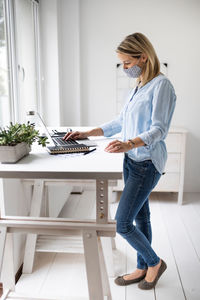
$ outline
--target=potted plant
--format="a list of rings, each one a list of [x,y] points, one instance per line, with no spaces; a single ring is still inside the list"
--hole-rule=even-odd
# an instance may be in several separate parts
[[[38,130],[35,130],[35,124],[33,124],[29,122],[26,123],[28,124],[18,124],[20,123],[13,124],[11,121],[10,125],[5,128],[0,128],[0,161],[3,163],[14,163],[18,161],[18,160],[28,154],[31,150],[31,145],[36,141],[39,145],[46,146],[48,137],[41,137]]]

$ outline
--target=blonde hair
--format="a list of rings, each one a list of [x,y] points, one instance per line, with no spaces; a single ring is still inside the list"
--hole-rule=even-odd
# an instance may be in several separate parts
[[[142,54],[146,54],[147,56],[147,60],[142,70],[142,85],[144,85],[155,77],[159,75],[160,73],[160,63],[153,46],[146,36],[141,33],[133,33],[135,34],[128,35],[120,44],[117,48],[116,52],[125,54],[135,58],[140,58]]]

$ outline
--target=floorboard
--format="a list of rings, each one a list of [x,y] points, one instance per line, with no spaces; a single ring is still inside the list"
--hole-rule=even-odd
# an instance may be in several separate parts
[[[181,300],[185,300],[185,297],[180,278],[178,273],[176,264],[170,242],[167,230],[164,219],[161,214],[159,201],[162,201],[162,196],[155,192],[151,200],[151,214],[153,233],[153,248],[156,252],[158,256],[166,261],[167,265],[167,269],[158,282],[155,288],[155,300],[167,300],[172,299]]]
[[[198,217],[193,207],[189,204],[177,208],[182,222],[183,223],[188,236],[189,237],[199,260],[200,260],[200,217]]]
[[[25,295],[30,293],[31,290],[31,296],[40,296],[40,291],[46,280],[47,275],[50,270],[51,270],[51,266],[57,254],[53,253],[46,253],[44,254],[40,253],[36,253],[33,271],[31,274],[22,274],[22,275],[17,283],[16,288],[16,292],[21,294],[25,294]]]
[[[187,300],[200,300],[200,288],[199,284],[200,272],[200,262],[198,258],[190,237],[186,230],[180,214],[180,209],[183,210],[174,201],[170,201],[169,196],[165,195],[159,202],[160,207],[161,211],[161,215],[164,220],[167,230],[176,265],[177,265],[177,271],[180,277],[181,285],[182,283],[184,293]]]

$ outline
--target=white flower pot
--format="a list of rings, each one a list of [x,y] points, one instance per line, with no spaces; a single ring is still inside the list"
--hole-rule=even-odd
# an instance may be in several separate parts
[[[31,150],[31,148],[27,143],[26,145],[25,141],[14,146],[0,146],[0,162],[3,163],[14,163],[16,162],[23,157],[27,155],[28,155]]]

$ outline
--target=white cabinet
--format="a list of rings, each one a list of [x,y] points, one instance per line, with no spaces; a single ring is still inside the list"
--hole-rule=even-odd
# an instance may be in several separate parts
[[[166,143],[168,155],[167,164],[166,162],[165,171],[166,173],[162,176],[158,184],[155,188],[154,191],[174,192],[178,192],[178,203],[182,205],[183,198],[184,178],[185,158],[185,154],[186,138],[187,130],[180,128],[171,128],[168,135],[166,139]]]
[[[172,127],[169,131],[166,141],[168,156],[167,162],[165,168],[165,174],[161,176],[161,178],[153,191],[166,192],[178,192],[178,203],[182,205],[183,197],[184,179],[185,157],[185,152],[186,140],[187,130],[182,128],[178,128]],[[119,180],[117,187],[113,189],[118,191],[123,190],[123,180]]]

